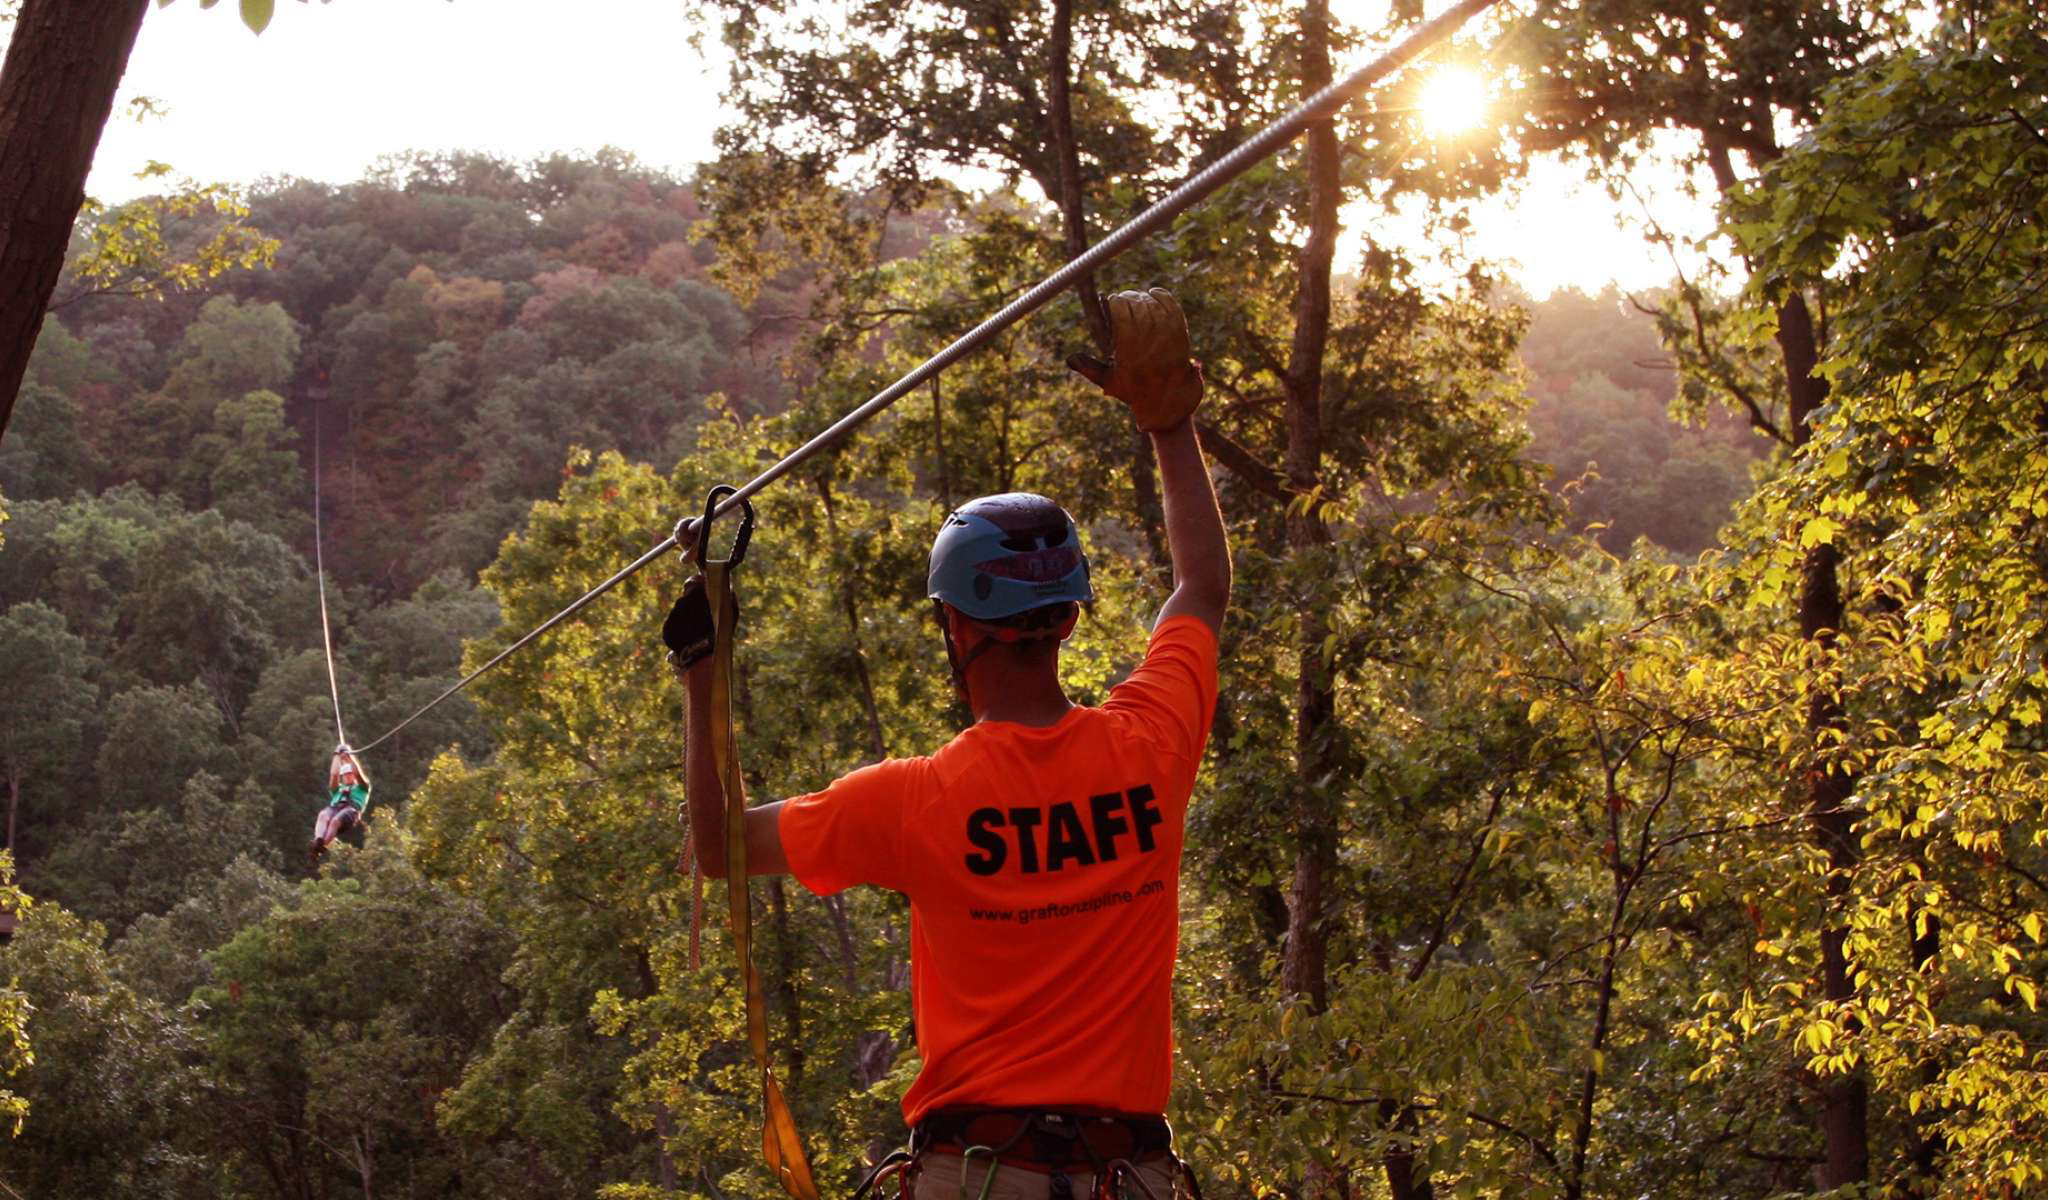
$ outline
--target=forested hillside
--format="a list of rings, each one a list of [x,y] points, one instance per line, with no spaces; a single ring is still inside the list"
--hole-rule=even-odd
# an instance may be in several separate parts
[[[1400,103],[1361,109],[1281,155],[765,492],[740,587],[739,750],[756,801],[808,792],[866,761],[930,751],[964,725],[924,587],[932,533],[962,499],[1022,487],[1057,496],[1080,518],[1098,593],[1061,660],[1069,694],[1094,703],[1135,663],[1171,578],[1151,457],[1124,411],[1067,372],[1097,291],[1162,284],[1180,296],[1209,387],[1197,424],[1230,529],[1237,575],[1215,721],[1189,821],[1176,981],[1174,1126],[1206,1195],[1225,1197],[2021,1196],[2048,1185],[2048,1020],[2036,1011],[2048,905],[2043,766],[2048,360],[2048,46],[2028,5],[1965,6],[1916,26],[1847,5],[1757,9],[1739,29],[1712,13],[1616,0],[1514,19],[1500,62],[1598,104],[1505,113],[1486,137],[1433,142]],[[363,756],[376,788],[367,823],[315,864],[306,847],[338,733],[363,746],[702,510],[708,488],[753,477],[1330,75],[1325,8],[1219,8],[984,5],[966,27],[914,6],[862,9],[826,39],[793,35],[801,14],[736,5],[724,34],[743,64],[719,160],[679,180],[615,154],[514,164],[479,155],[404,156],[356,183],[273,180],[249,190],[246,212],[164,210],[170,249],[186,253],[242,220],[269,260],[138,296],[91,269],[122,209],[89,216],[0,448],[0,753],[18,927],[0,952],[0,1186],[24,1197],[773,1197],[720,885],[693,885],[680,826],[683,694],[657,637],[686,568],[659,562]],[[1478,264],[1430,287],[1413,248],[1334,258],[1338,214],[1420,202],[1449,240],[1462,200],[1500,187],[1523,148],[1561,147],[1624,174],[1653,137],[1675,136],[1718,188],[1738,270],[1650,295],[1524,297]],[[842,1196],[902,1135],[898,1103],[917,1070],[905,900],[869,887],[823,899],[778,876],[751,884],[773,1054],[823,1189]],[[338,687],[331,696],[316,562],[323,565]],[[1058,88],[1041,88],[1039,45],[1064,45]],[[963,165],[1004,181],[986,195],[958,190]],[[878,72],[879,44],[919,68]]]
[[[193,1181],[276,1166],[311,1119],[296,1041],[325,1023],[297,1012],[275,1046],[249,1045],[286,1090],[213,1090],[191,1050],[240,1036],[205,1019],[204,986],[245,986],[202,958],[241,938],[262,939],[264,913],[309,902],[305,849],[337,732],[322,647],[313,537],[316,458],[342,712],[358,742],[392,727],[458,676],[464,644],[498,627],[500,600],[476,578],[533,503],[562,487],[572,446],[599,446],[668,465],[689,451],[702,424],[786,406],[789,295],[770,288],[751,317],[706,277],[690,187],[614,159],[516,165],[467,158],[405,160],[378,177],[342,187],[293,181],[257,190],[246,222],[275,243],[275,263],[158,300],[102,293],[84,278],[46,325],[0,459],[8,512],[0,584],[8,838],[23,886],[39,900],[16,949],[43,964],[22,971],[38,1009],[35,1076],[23,1093],[46,1120],[24,1132],[9,1180],[36,1189],[156,1188],[191,1167]],[[390,739],[373,758],[377,818],[395,828],[432,755],[450,746],[488,762],[499,733],[459,696]],[[445,1025],[444,1001],[411,966],[332,956],[326,967],[392,995],[418,994],[427,1025]],[[505,953],[475,914],[449,965],[497,996]],[[447,1086],[498,1027],[489,1019],[433,1035],[446,1057],[439,1085],[414,1078],[407,1092]],[[74,987],[81,971],[117,1008],[74,1015],[42,989]],[[381,953],[415,953],[405,921],[372,920],[357,932]],[[430,890],[400,855],[391,859],[428,913],[456,899]],[[174,251],[209,237],[211,213],[168,226]],[[152,1141],[176,1127],[212,1127],[196,1149]],[[106,1039],[136,1039],[148,1062],[106,1056]],[[411,1101],[409,1123],[431,1132],[433,1105]],[[246,986],[304,986],[257,968]],[[304,1160],[288,1171],[298,1187],[324,1172]],[[390,904],[349,887],[331,898]],[[255,1125],[232,1114],[274,1104]],[[209,1140],[256,1133],[248,1145]]]
[[[1523,302],[1530,319],[1519,350],[1528,373],[1530,457],[1553,468],[1553,486],[1566,501],[1574,528],[1594,531],[1600,544],[1616,554],[1626,553],[1639,536],[1688,559],[1713,545],[1734,504],[1752,490],[1751,465],[1764,456],[1765,442],[1743,422],[1721,408],[1680,403],[1676,362],[1660,344],[1654,296],[1627,297],[1611,287],[1596,297],[1565,290],[1540,303]]]

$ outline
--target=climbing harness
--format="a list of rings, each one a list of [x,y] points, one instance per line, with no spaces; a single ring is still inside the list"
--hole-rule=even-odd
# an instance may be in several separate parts
[[[928,1115],[913,1131],[909,1146],[891,1153],[868,1172],[851,1200],[864,1200],[886,1176],[896,1177],[906,1198],[927,1155],[946,1154],[960,1158],[959,1200],[986,1200],[1000,1170],[1011,1167],[1047,1177],[1052,1200],[1173,1200],[1155,1193],[1137,1164],[1160,1165],[1185,1182],[1192,1200],[1201,1200],[1200,1189],[1189,1166],[1174,1152],[1171,1128],[1162,1116],[1116,1116],[1041,1110],[988,1109],[943,1111]],[[1069,1175],[1086,1172],[1095,1179],[1089,1197],[1075,1197]],[[970,1183],[976,1171],[981,1170],[979,1185],[970,1197]]]
[[[897,1148],[872,1167],[853,1193],[851,1200],[865,1200],[869,1193],[875,1190],[884,1176],[893,1176],[898,1180],[900,1193],[907,1198],[909,1181],[915,1161],[913,1153],[908,1148]]]
[[[1192,176],[1154,204],[1049,275],[1032,288],[743,485],[733,489],[705,518],[724,515],[822,450],[831,447],[875,415],[1013,325],[1290,142],[1313,125],[1331,117],[1479,13],[1502,0],[1461,0],[1363,67],[1317,91],[1244,142]],[[672,534],[437,695],[391,728],[357,749],[365,752],[375,748],[560,623],[682,543],[681,533],[697,520],[687,517]]]
[[[752,928],[746,845],[746,799],[732,724],[731,704],[735,631],[731,573],[743,560],[755,524],[752,504],[739,499],[741,516],[733,544],[725,558],[714,558],[707,552],[709,534],[721,504],[738,490],[722,484],[710,490],[689,559],[702,572],[713,624],[710,696],[711,757],[724,794],[725,861],[730,931],[744,983],[748,1038],[761,1080],[764,1113],[763,1156],[786,1192],[799,1200],[817,1200],[817,1192],[792,1114],[778,1084],[770,1063],[764,989],[751,957]]]

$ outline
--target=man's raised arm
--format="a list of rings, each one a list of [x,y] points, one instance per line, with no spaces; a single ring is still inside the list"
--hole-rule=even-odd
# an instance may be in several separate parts
[[[1228,604],[1232,581],[1232,567],[1220,508],[1191,416],[1175,428],[1150,434],[1159,470],[1168,545],[1173,565],[1175,588],[1159,612],[1156,624],[1178,615],[1196,616],[1219,634]]]
[[[712,624],[701,576],[691,578],[662,632],[686,684],[685,745],[685,789],[692,845],[699,869],[710,878],[726,877],[725,834],[726,795],[712,754]],[[747,863],[749,875],[787,873],[788,867],[778,833],[779,802],[747,808]],[[728,627],[736,626],[737,612]]]
[[[1175,589],[1158,615],[1158,623],[1179,615],[1195,616],[1220,632],[1231,589],[1232,570],[1221,513],[1192,419],[1204,391],[1199,365],[1191,359],[1186,321],[1173,296],[1163,288],[1143,292],[1125,291],[1107,297],[1115,348],[1109,363],[1083,354],[1070,357],[1067,365],[1130,407],[1140,429],[1149,433],[1158,466]]]

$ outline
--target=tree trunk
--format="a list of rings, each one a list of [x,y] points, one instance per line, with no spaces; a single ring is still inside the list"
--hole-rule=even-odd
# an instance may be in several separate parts
[[[368,1135],[364,1132],[358,1132],[352,1135],[353,1148],[356,1152],[357,1166],[363,1196],[363,1200],[374,1200],[371,1186],[373,1165],[370,1158],[368,1147]]]
[[[1580,1091],[1574,1124],[1570,1166],[1563,1195],[1566,1200],[1579,1200],[1585,1193],[1585,1177],[1594,1121],[1594,1108],[1600,1073],[1595,1063],[1589,1063],[1581,1072]],[[1596,1057],[1603,1054],[1610,1025],[1617,951],[1616,938],[1611,931],[1601,970],[1594,1026],[1589,1041],[1589,1052]]]
[[[1140,518],[1140,527],[1155,566],[1171,579],[1171,554],[1164,537],[1165,523],[1163,505],[1158,492],[1150,436],[1133,427],[1130,434],[1129,464],[1132,482],[1133,510]]]
[[[1629,900],[1644,865],[1640,862],[1624,873],[1619,858],[1622,837],[1617,812],[1610,803],[1608,819],[1615,891],[1599,976],[1594,1021],[1588,1040],[1589,1061],[1582,1072],[1568,1171],[1563,1195],[1565,1200],[1580,1200],[1585,1194],[1587,1169],[1595,1119],[1595,1103],[1603,1068],[1601,1062],[1612,1027],[1617,962],[1626,948],[1625,922]],[[1611,791],[1613,775],[1610,770],[1609,785]]]
[[[849,995],[859,991],[858,967],[859,963],[852,925],[846,909],[843,896],[836,894],[822,898],[834,933],[841,960],[841,982]]]
[[[285,1132],[290,1174],[288,1181],[296,1200],[312,1200],[314,1195],[312,1165],[309,1160],[307,1134],[301,1129]],[[306,1111],[304,1085],[297,1085],[292,1089],[294,1094],[287,1110],[294,1120],[302,1122]]]
[[[1827,1000],[1840,1004],[1854,1000],[1856,993],[1845,950],[1847,931],[1837,910],[1851,891],[1850,875],[1860,858],[1847,801],[1855,789],[1855,777],[1832,763],[1810,765],[1806,771],[1806,810],[1810,834],[1828,856],[1830,871],[1825,889],[1828,905],[1820,933],[1823,990]],[[1818,1080],[1825,1159],[1820,1187],[1833,1190],[1868,1178],[1868,1086],[1860,1069]],[[1813,372],[1818,362],[1818,341],[1812,315],[1803,297],[1795,292],[1779,306],[1777,336],[1788,380],[1791,434],[1796,448],[1810,442],[1812,416],[1828,398],[1828,383]],[[1798,616],[1800,636],[1825,652],[1833,651],[1845,613],[1839,581],[1840,552],[1832,543],[1811,547],[1803,561]],[[1816,750],[1845,728],[1845,714],[1832,690],[1816,686],[1807,706],[1806,727]]]
[[[1329,885],[1337,862],[1337,811],[1326,778],[1327,743],[1335,707],[1334,691],[1322,653],[1327,627],[1322,605],[1306,592],[1298,598],[1297,687],[1295,722],[1297,848],[1281,983],[1288,993],[1306,998],[1317,1013],[1328,1008]],[[1287,486],[1296,502],[1285,517],[1289,549],[1293,556],[1318,555],[1331,538],[1311,498],[1320,486],[1323,449],[1321,402],[1323,365],[1331,318],[1331,277],[1340,203],[1339,148],[1333,121],[1312,126],[1306,134],[1307,236],[1298,254],[1293,336],[1284,381],[1288,436],[1286,459]],[[1328,0],[1309,0],[1302,13],[1301,87],[1306,94],[1319,90],[1331,81]],[[1350,1195],[1349,1167],[1341,1161],[1332,1168],[1312,1163],[1302,1176],[1302,1192],[1306,1200]]]
[[[83,202],[85,181],[149,0],[24,0],[0,74],[0,437],[4,432],[50,298],[59,280],[72,229]]]
[[[1088,241],[1077,144],[1073,129],[1071,95],[1072,0],[1055,0],[1049,37],[1046,127],[1048,149],[1052,155],[1056,188],[1054,199],[1063,214],[1065,249],[1069,261],[1087,249]],[[1113,350],[1110,322],[1091,273],[1080,277],[1073,286],[1089,333],[1098,353],[1107,358]]]
[[[936,484],[942,505],[946,512],[950,513],[954,507],[951,497],[950,479],[944,439],[944,416],[942,396],[940,388],[940,375],[934,374],[931,380],[932,405],[936,470]]]
[[[668,1147],[675,1130],[673,1114],[666,1104],[658,1102],[654,1105],[654,1129],[656,1136],[657,1174],[663,1187],[673,1190],[677,1174],[676,1166]],[[635,947],[636,973],[641,985],[643,998],[651,998],[659,993],[660,987],[658,979],[653,970],[650,955],[645,947]],[[693,948],[692,967],[698,965]]]
[[[878,760],[887,757],[887,746],[871,676],[866,664],[864,647],[860,635],[861,621],[854,579],[850,575],[841,581],[841,606],[848,622],[853,668],[868,727],[871,754]],[[821,475],[817,484],[826,521],[828,537],[834,545],[840,544],[833,490],[829,479]]]
[[[655,1131],[659,1148],[657,1163],[657,1183],[664,1193],[673,1193],[678,1189],[679,1175],[674,1158],[668,1153],[667,1146],[675,1134],[675,1122],[672,1114],[666,1105],[658,1104],[655,1109]]]
[[[800,993],[798,987],[798,969],[784,876],[772,875],[767,879],[777,943],[778,986],[775,990],[787,1027],[789,1043],[789,1086],[793,1092],[800,1086],[807,1057],[805,1046]]]
[[[1326,728],[1334,714],[1334,694],[1321,661],[1325,627],[1320,605],[1306,595],[1299,600],[1298,681],[1295,721],[1297,816],[1300,827],[1282,984],[1291,993],[1306,996],[1318,1011],[1327,1003],[1325,888],[1336,858],[1336,820],[1330,800],[1319,792]],[[1319,488],[1323,448],[1320,401],[1331,308],[1331,269],[1338,226],[1338,144],[1332,123],[1313,126],[1307,134],[1308,236],[1299,253],[1293,339],[1285,380],[1288,434],[1286,465],[1289,489],[1298,500]],[[1331,80],[1327,0],[1312,0],[1303,11],[1302,88],[1307,92],[1317,91]],[[1291,552],[1312,554],[1329,542],[1329,533],[1311,505],[1289,511],[1286,528]]]
[[[1937,1127],[1944,1106],[1930,1105],[1909,1119],[1906,1134],[1906,1157],[1911,1169],[1906,1183],[1907,1195],[1932,1196],[1938,1194],[1941,1165],[1942,1138]],[[1927,912],[1916,902],[1908,905],[1907,916],[1910,962],[1914,971],[1925,973],[1935,970],[1941,947],[1941,923],[1938,916]],[[1936,1084],[1942,1073],[1941,1063],[1931,1055],[1920,1066],[1918,1079],[1922,1086]]]
[[[1053,199],[1062,213],[1065,254],[1070,261],[1090,246],[1078,150],[1072,118],[1072,0],[1055,0],[1048,40],[1046,132],[1047,148],[1053,159]],[[1128,450],[1134,509],[1154,565],[1170,572],[1171,558],[1163,536],[1164,514],[1155,479],[1150,439],[1133,429]],[[1112,330],[1107,311],[1091,273],[1078,278],[1073,287],[1090,337],[1099,355],[1107,359],[1113,353]]]
[[[1418,1167],[1413,1149],[1403,1146],[1387,1150],[1383,1157],[1384,1170],[1388,1183],[1391,1200],[1434,1200],[1434,1190],[1425,1167]],[[1417,1123],[1417,1115],[1413,1106],[1404,1106],[1392,1100],[1383,1100],[1380,1105],[1381,1120],[1392,1132],[1413,1134]]]
[[[1850,873],[1859,860],[1851,815],[1843,805],[1854,791],[1855,777],[1833,764],[1802,764],[1808,834],[1828,855],[1827,910],[1821,915],[1822,985],[1827,1000],[1839,1003],[1854,999],[1855,987],[1845,956],[1846,931],[1836,909],[1850,892]],[[1820,1186],[1824,1191],[1866,1181],[1868,1174],[1868,1086],[1859,1068],[1815,1083],[1822,1100],[1819,1126],[1825,1147]],[[1812,417],[1828,399],[1828,382],[1815,373],[1819,357],[1818,332],[1805,296],[1795,291],[1778,305],[1776,336],[1787,381],[1789,435],[1795,452],[1804,448],[1812,438]],[[1832,543],[1814,546],[1803,559],[1797,616],[1800,635],[1826,654],[1833,651],[1845,612],[1839,582],[1840,552]],[[1846,726],[1845,716],[1833,692],[1816,686],[1809,700],[1805,726],[1816,750]],[[1727,139],[1709,130],[1704,135],[1708,163],[1722,194],[1738,186]],[[1751,151],[1752,162],[1760,167],[1778,156],[1775,146]]]

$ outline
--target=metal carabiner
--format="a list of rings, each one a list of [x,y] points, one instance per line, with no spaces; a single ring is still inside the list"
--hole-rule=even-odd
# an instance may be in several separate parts
[[[709,529],[720,500],[739,491],[734,486],[721,484],[713,487],[708,493],[703,516],[699,518],[683,518],[678,522],[672,539],[679,544],[683,542],[687,530],[694,526],[697,536],[686,561],[703,568],[706,564],[736,567],[743,561],[754,526],[755,516],[750,500],[743,498],[740,502],[741,515],[740,526],[731,549],[724,560],[708,560],[705,555]]]

